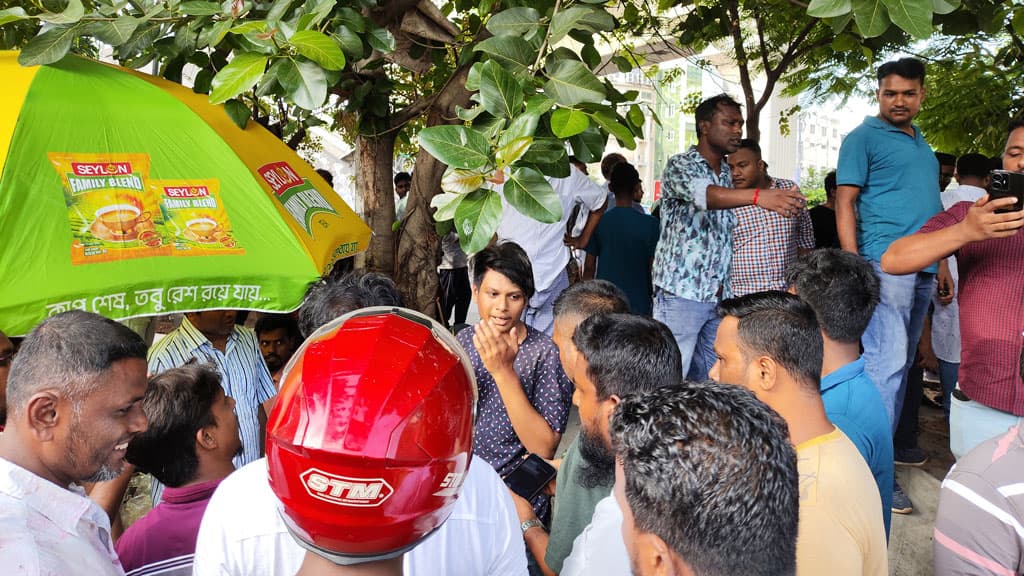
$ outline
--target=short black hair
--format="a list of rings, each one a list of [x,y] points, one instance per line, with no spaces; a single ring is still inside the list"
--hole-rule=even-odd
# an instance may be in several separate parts
[[[880,298],[880,280],[871,265],[858,255],[835,248],[824,248],[809,252],[799,258],[785,271],[786,284],[813,309],[823,332],[833,341],[844,343],[854,343],[859,342],[871,319]]]
[[[613,167],[609,183],[609,188],[616,197],[632,197],[637,185],[640,181],[639,174],[635,167],[627,162],[621,162]]]
[[[613,395],[621,397],[631,393],[655,390],[678,384],[682,379],[681,354],[672,332],[663,323],[650,318],[628,314],[595,314],[584,320],[576,329],[573,335],[573,343],[588,363],[588,376],[593,382],[599,399],[604,400]]]
[[[325,169],[322,168],[314,170],[333,188],[333,183],[334,178],[332,173]]]
[[[699,127],[701,122],[712,121],[714,114],[718,111],[719,107],[733,108],[738,111],[742,110],[741,105],[728,94],[722,93],[702,101],[697,107],[695,113],[695,118],[697,129],[697,136],[699,141],[701,134]]]
[[[411,181],[412,177],[410,173],[406,172],[398,172],[394,177],[394,184],[398,185],[397,184],[403,181]]]
[[[820,393],[820,379],[822,367],[823,343],[821,332],[814,310],[798,296],[780,291],[764,291],[722,301],[718,307],[718,314],[723,317],[730,316],[738,319],[738,346],[748,359],[754,356],[768,356],[781,366],[797,381],[810,390]]]
[[[877,79],[880,86],[883,79],[894,74],[906,79],[913,80],[918,79],[923,87],[925,83],[925,66],[921,61],[914,58],[906,57],[898,60],[886,62],[879,67],[877,73]]]
[[[165,371],[151,378],[142,405],[149,423],[147,430],[131,439],[125,458],[143,472],[151,474],[162,483],[170,487],[179,487],[196,479],[199,462],[196,450],[196,433],[201,429],[217,423],[211,410],[214,402],[222,391],[220,375],[212,365],[194,363]]]
[[[622,290],[614,284],[606,280],[595,279],[578,282],[572,285],[561,293],[555,300],[553,307],[553,316],[557,318],[565,316],[574,316],[585,318],[598,313],[629,313],[629,307],[627,298]]]
[[[1012,119],[1008,126],[1008,134],[1009,134],[1020,128],[1024,127],[1024,116]]]
[[[962,156],[957,160],[956,167],[957,174],[962,177],[969,177],[984,178],[988,176],[991,168],[991,160],[987,157],[981,154],[975,153],[970,153]]]
[[[329,275],[311,284],[307,290],[300,312],[299,325],[303,336],[307,337],[324,325],[337,318],[357,309],[374,306],[403,306],[402,299],[393,281],[383,274],[363,271],[353,271],[338,275]]]
[[[606,180],[610,180],[612,171],[617,164],[628,161],[621,153],[608,153],[602,160],[600,164],[602,175]]]
[[[687,381],[678,386],[656,392],[626,396],[617,406],[611,425],[613,445],[625,472],[624,492],[637,530],[659,536],[695,573],[705,576],[768,576],[791,575],[795,573],[799,510],[799,479],[796,453],[788,438],[788,427],[781,417],[742,386]]]
[[[256,323],[254,330],[258,336],[264,333],[284,329],[289,338],[297,344],[302,341],[302,334],[296,321],[291,314],[264,314]]]
[[[940,166],[956,166],[957,162],[957,157],[952,154],[941,152],[934,152],[935,156]]]
[[[518,244],[514,242],[499,242],[485,248],[473,256],[470,263],[472,272],[474,286],[479,287],[487,271],[491,270],[501,274],[506,277],[521,290],[528,301],[535,293],[534,277],[531,262],[525,250]]]
[[[99,390],[107,381],[102,375],[118,361],[130,359],[146,360],[148,347],[141,337],[126,326],[94,313],[73,310],[55,315],[42,321],[26,336],[12,362],[8,378],[6,397],[9,416],[17,416],[25,410],[31,397],[42,390],[57,388],[70,400],[75,412],[86,397]]]
[[[750,150],[756,154],[760,158],[762,154],[761,148],[758,142],[755,140],[747,138],[748,139],[742,139],[737,149],[746,149]]]
[[[836,171],[832,169],[825,177],[824,182],[824,186],[827,196],[832,196],[836,193],[837,187],[837,178]]]

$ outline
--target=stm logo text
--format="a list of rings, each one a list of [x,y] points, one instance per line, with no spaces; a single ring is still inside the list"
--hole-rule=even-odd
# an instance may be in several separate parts
[[[360,507],[373,507],[381,505],[393,493],[393,489],[387,482],[380,478],[354,478],[335,475],[316,469],[312,468],[300,474],[303,484],[310,496],[328,502],[338,505]]]

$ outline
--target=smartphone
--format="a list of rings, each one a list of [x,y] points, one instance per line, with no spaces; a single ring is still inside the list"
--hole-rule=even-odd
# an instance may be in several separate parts
[[[1016,204],[995,211],[999,213],[1024,210],[1024,173],[1002,170],[992,170],[990,173],[990,183],[988,189],[990,200],[1006,197],[1012,197],[1016,198]]]
[[[537,496],[550,481],[554,479],[557,473],[555,469],[540,457],[531,453],[520,461],[518,465],[503,477],[504,482],[512,491],[526,499],[530,500]]]

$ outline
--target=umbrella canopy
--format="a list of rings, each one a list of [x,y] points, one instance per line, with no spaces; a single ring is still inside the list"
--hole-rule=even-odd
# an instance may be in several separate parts
[[[335,260],[365,250],[371,231],[314,170],[278,139],[253,121],[240,130],[221,107],[171,81],[74,56],[44,67],[20,67],[15,52],[0,52],[0,74],[6,86],[0,93],[0,329],[11,335],[24,334],[42,319],[65,310],[84,309],[117,319],[156,314],[225,308],[284,311],[298,307],[307,284],[329,269]]]

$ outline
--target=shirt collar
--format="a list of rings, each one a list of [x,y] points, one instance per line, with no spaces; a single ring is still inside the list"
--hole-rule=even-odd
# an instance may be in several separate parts
[[[866,124],[875,128],[886,130],[898,133],[907,134],[901,129],[892,125],[876,116],[865,116],[865,124]],[[917,139],[922,137],[919,129],[916,125],[912,125],[914,132],[914,138]]]
[[[213,346],[211,341],[189,321],[187,317],[183,317],[179,329],[183,336],[187,338],[192,346],[192,350],[197,350],[201,348],[205,345],[212,348]],[[225,347],[225,351],[231,348],[238,336],[238,330],[236,326],[229,335],[228,341]]]
[[[65,489],[7,460],[0,458],[0,493],[5,493],[25,503],[25,505],[47,518],[62,530],[71,534],[78,534],[77,525],[83,517],[87,517],[93,523],[109,531],[109,520],[99,507],[85,496],[84,490],[75,484]]]
[[[715,173],[709,162],[699,151],[696,145],[692,145],[684,154],[690,158],[700,161],[706,166],[708,173],[715,174]],[[720,169],[718,175],[716,176],[721,177],[725,174],[731,174],[731,170],[726,157],[723,157],[720,164]]]
[[[162,500],[168,503],[183,504],[202,500],[210,498],[217,487],[222,482],[223,478],[212,480],[196,484],[192,484],[176,488],[166,487],[162,496]]]
[[[825,376],[821,379],[821,390],[824,392],[838,385],[855,377],[864,372],[864,361],[862,357],[843,366],[837,369]]]

